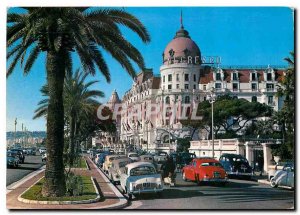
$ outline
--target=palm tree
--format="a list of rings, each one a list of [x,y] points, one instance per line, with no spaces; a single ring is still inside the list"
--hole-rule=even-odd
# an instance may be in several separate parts
[[[75,137],[79,131],[79,124],[82,118],[92,117],[96,109],[100,104],[95,98],[104,97],[104,93],[100,91],[96,90],[89,90],[89,88],[99,81],[92,81],[85,83],[88,73],[82,73],[78,68],[72,77],[72,72],[67,72],[64,83],[63,99],[64,103],[65,117],[65,122],[68,122],[70,142],[69,145],[69,157],[70,165],[72,168],[75,155]],[[40,106],[36,109],[34,119],[47,115],[48,98],[46,98],[39,102]],[[49,93],[47,84],[42,87],[41,91],[44,96],[48,97]]]
[[[142,70],[145,66],[143,58],[138,50],[129,42],[123,37],[118,25],[122,25],[128,28],[134,32],[141,38],[143,42],[150,42],[150,37],[145,27],[137,18],[123,10],[114,9],[72,8],[29,7],[25,9],[27,13],[9,13],[7,17],[7,45],[8,49],[7,58],[12,60],[7,71],[7,77],[11,74],[19,61],[26,75],[31,70],[32,66],[42,51],[46,53],[46,67],[49,96],[47,115],[47,135],[46,144],[48,155],[45,174],[45,181],[42,192],[44,196],[63,196],[65,193],[65,181],[63,160],[64,136],[64,123],[63,90],[65,71],[72,71],[72,57],[71,52],[75,50],[78,55],[84,70],[88,73],[94,75],[97,68],[105,77],[107,81],[110,81],[110,73],[99,46],[112,55],[131,76],[135,76],[135,71],[130,60],[134,61]]]

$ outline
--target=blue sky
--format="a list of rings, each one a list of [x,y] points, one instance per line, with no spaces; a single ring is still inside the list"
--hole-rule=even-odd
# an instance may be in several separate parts
[[[154,74],[159,74],[159,67],[161,66],[162,54],[166,46],[174,36],[180,25],[180,10],[183,10],[183,22],[185,29],[189,31],[191,38],[197,43],[200,48],[202,55],[209,56],[221,56],[223,65],[285,65],[283,60],[294,47],[294,39],[292,9],[283,7],[181,7],[158,7],[156,8],[125,8],[126,11],[131,13],[141,20],[148,30],[151,36],[151,42],[147,44],[142,43],[136,35],[128,30],[122,28],[124,35],[130,41],[139,49],[144,57],[147,68],[153,68]],[[46,130],[44,119],[32,120],[37,104],[42,98],[39,90],[46,80],[45,63],[45,56],[41,55],[34,65],[30,74],[26,76],[22,75],[22,70],[18,64],[14,72],[7,80],[7,126],[6,131],[14,130],[14,118],[18,118],[17,130],[21,130],[21,122],[30,130]],[[132,86],[132,80],[126,72],[110,55],[103,53],[110,68],[112,80],[110,84],[106,83],[100,72],[89,78],[101,81],[92,88],[102,90],[107,97],[101,101],[105,102],[115,88],[121,97]],[[74,68],[80,67],[80,63],[75,55],[74,58]]]

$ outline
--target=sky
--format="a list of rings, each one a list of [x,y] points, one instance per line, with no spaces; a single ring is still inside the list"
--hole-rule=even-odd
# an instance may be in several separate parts
[[[204,56],[219,56],[223,59],[221,66],[260,65],[285,65],[284,57],[288,56],[290,51],[294,49],[294,31],[293,14],[291,9],[286,7],[174,7],[130,8],[124,7],[126,11],[133,14],[145,25],[151,36],[151,43],[145,44],[139,39],[137,35],[127,29],[121,28],[124,35],[133,45],[139,49],[144,58],[147,68],[153,68],[154,74],[159,74],[159,69],[162,63],[162,54],[164,49],[174,36],[180,25],[180,11],[182,10],[184,27],[189,33],[192,39],[196,42]],[[22,123],[31,131],[42,131],[46,130],[46,123],[45,119],[33,120],[34,111],[37,107],[37,103],[42,99],[39,89],[46,83],[45,58],[44,54],[38,58],[31,71],[28,75],[24,76],[20,64],[16,67],[13,74],[7,78],[6,88],[6,131],[14,131],[14,119],[18,118],[17,130],[21,130]],[[103,77],[98,71],[94,77],[90,75],[89,79],[95,79],[101,81],[92,88],[104,91],[106,97],[100,100],[106,102],[115,88],[121,99],[124,94],[132,86],[132,80],[123,68],[108,54],[104,52],[104,56],[111,72],[111,83],[107,83]],[[74,54],[74,69],[80,67],[80,63],[77,56]],[[8,12],[17,10],[12,8]],[[135,66],[137,72],[140,70]]]

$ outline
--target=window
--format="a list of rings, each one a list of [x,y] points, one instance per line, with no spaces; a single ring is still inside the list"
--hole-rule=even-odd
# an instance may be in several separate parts
[[[187,96],[185,98],[185,104],[189,104],[190,102],[190,98],[191,97]]]
[[[165,76],[163,76],[163,82],[165,82]]]
[[[237,83],[233,83],[232,87],[233,85],[233,91],[238,91],[238,84]]]
[[[273,103],[273,96],[268,96],[268,105],[273,105],[274,101]]]
[[[185,84],[185,89],[188,90],[189,88],[189,84]]]
[[[271,73],[267,73],[267,81],[272,81],[272,74]]]
[[[156,174],[156,172],[154,168],[150,166],[141,166],[134,168],[130,170],[130,176],[148,175],[155,174]]]
[[[256,81],[256,73],[252,73],[252,81]]]
[[[215,88],[217,89],[221,89],[221,83],[215,83]]]
[[[253,96],[251,100],[253,101],[251,102],[257,102],[257,97],[255,96]]]
[[[189,74],[185,74],[185,81],[189,81]]]
[[[179,89],[179,84],[176,84],[176,89]]]
[[[166,104],[170,104],[170,97],[168,95],[165,100]]]
[[[193,85],[193,89],[196,89],[196,85]]]
[[[206,97],[204,95],[203,100],[204,101],[206,101]]]
[[[179,81],[179,74],[176,74],[176,81]]]
[[[252,91],[256,91],[257,89],[257,84],[253,83],[252,82],[251,87]]]
[[[170,73],[168,76],[168,82],[171,82],[172,80],[172,75]]]
[[[233,78],[232,76],[233,80],[237,81],[238,79],[238,75],[235,71],[233,74]]]
[[[194,82],[196,82],[196,74],[194,74],[193,78],[194,76]]]
[[[274,89],[274,84],[267,84],[266,87],[267,87],[267,91],[273,91]]]
[[[172,85],[170,83],[168,86],[168,89],[172,89]]]
[[[216,73],[216,80],[221,80],[221,74],[220,73]]]
[[[206,90],[206,85],[203,85],[203,90]]]
[[[175,97],[175,101],[177,102],[179,97],[178,96],[177,94]]]

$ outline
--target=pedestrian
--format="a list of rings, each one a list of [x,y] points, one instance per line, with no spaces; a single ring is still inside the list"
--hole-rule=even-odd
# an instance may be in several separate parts
[[[260,176],[262,176],[264,164],[264,160],[262,155],[259,155],[258,158],[258,167],[260,172]]]
[[[162,176],[165,182],[165,178],[168,178],[170,184],[173,183],[174,183],[174,174],[175,176],[174,172],[176,168],[176,167],[173,160],[172,156],[168,156],[166,162],[162,165],[161,169],[162,167],[163,173],[162,171],[163,175]]]

